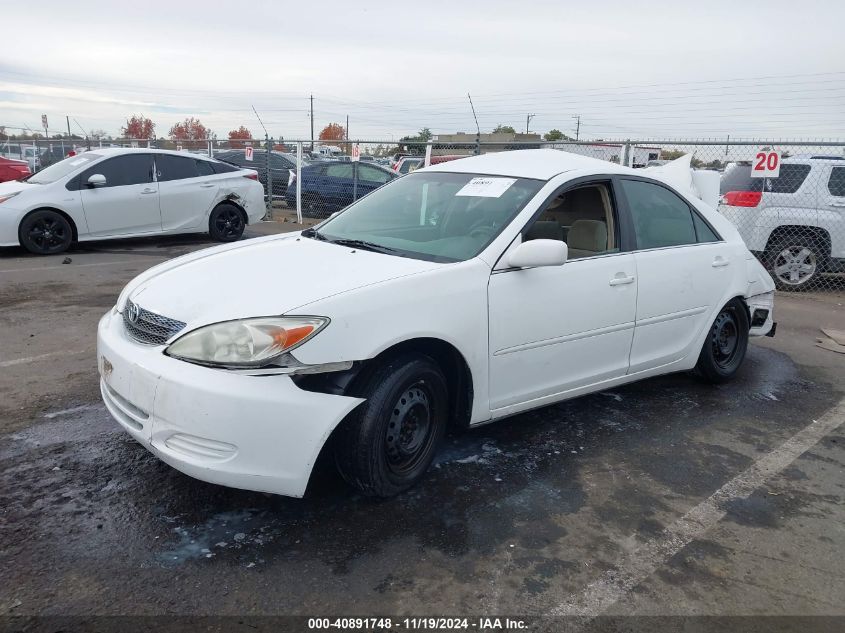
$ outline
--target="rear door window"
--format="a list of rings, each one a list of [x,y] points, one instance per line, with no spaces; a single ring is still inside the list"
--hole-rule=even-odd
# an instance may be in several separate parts
[[[359,178],[365,181],[383,184],[390,180],[391,176],[390,174],[382,170],[369,166],[359,164]]]
[[[622,179],[621,184],[633,220],[637,242],[637,246],[640,250],[678,246],[697,243],[696,233],[690,208],[685,201],[673,192],[661,186],[647,182]]]
[[[811,168],[809,164],[786,163],[782,163],[780,169],[778,178],[769,178],[765,179],[765,191],[773,193],[785,193],[789,194],[794,193],[800,188],[809,173]]]
[[[209,176],[214,174],[215,172],[210,161],[201,160],[195,159],[198,173],[201,176]]]
[[[166,154],[156,155],[156,163],[157,177],[160,182],[199,177],[199,172],[197,166],[197,160],[191,158]]]
[[[353,177],[353,167],[352,163],[335,163],[337,164],[332,164],[327,167],[325,172],[326,176],[335,178],[352,179]]]

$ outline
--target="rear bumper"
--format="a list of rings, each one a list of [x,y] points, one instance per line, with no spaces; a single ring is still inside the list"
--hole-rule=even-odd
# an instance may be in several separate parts
[[[774,336],[775,325],[773,320],[774,314],[774,291],[761,294],[749,297],[746,300],[751,320],[751,327],[749,331],[749,336]]]
[[[299,497],[305,492],[312,468],[323,445],[334,427],[362,400],[300,390],[288,376],[248,376],[194,365],[165,356],[162,347],[142,345],[126,337],[119,314],[110,312],[101,319],[98,330],[98,362],[103,400],[110,413],[131,436],[166,463],[195,478],[231,487]]]

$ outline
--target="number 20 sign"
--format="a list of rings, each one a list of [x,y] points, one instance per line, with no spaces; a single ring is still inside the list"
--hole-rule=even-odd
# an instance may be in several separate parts
[[[772,150],[759,150],[756,154],[752,162],[751,177],[777,178],[779,175],[781,158],[779,152]]]

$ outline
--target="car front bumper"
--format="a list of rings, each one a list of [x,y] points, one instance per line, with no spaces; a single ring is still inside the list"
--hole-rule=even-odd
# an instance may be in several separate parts
[[[99,322],[97,350],[102,396],[107,409],[128,433],[159,458],[180,471],[198,479],[231,487],[298,497],[304,494],[314,464],[324,443],[337,424],[362,400],[355,398],[304,391],[285,375],[252,376],[190,364],[164,355],[162,346],[141,345],[126,335],[119,312],[110,311]]]

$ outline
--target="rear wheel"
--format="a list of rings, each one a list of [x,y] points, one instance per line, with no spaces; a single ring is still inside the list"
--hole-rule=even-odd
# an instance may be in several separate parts
[[[244,232],[245,224],[243,214],[239,208],[229,203],[223,203],[214,208],[209,219],[209,233],[212,238],[218,241],[225,242],[231,242],[239,240]]]
[[[407,355],[388,360],[352,390],[352,394],[367,399],[343,421],[336,434],[334,446],[336,466],[346,481],[368,496],[387,497],[395,495],[411,487],[421,479],[433,460],[437,447],[444,433],[448,418],[448,393],[445,379],[438,365],[428,357],[420,355]]]
[[[40,210],[32,213],[25,217],[19,228],[19,240],[22,246],[32,253],[45,255],[61,253],[67,250],[72,242],[73,234],[71,226],[67,219],[59,213],[49,210]]]
[[[805,290],[813,285],[818,278],[825,258],[824,249],[818,242],[810,237],[797,235],[793,238],[781,240],[774,244],[767,253],[768,266],[779,290],[794,291]]]
[[[704,343],[695,369],[697,373],[707,380],[714,383],[725,382],[733,378],[741,365],[746,354],[748,342],[749,321],[745,306],[738,299],[734,299],[723,307],[712,324]]]

